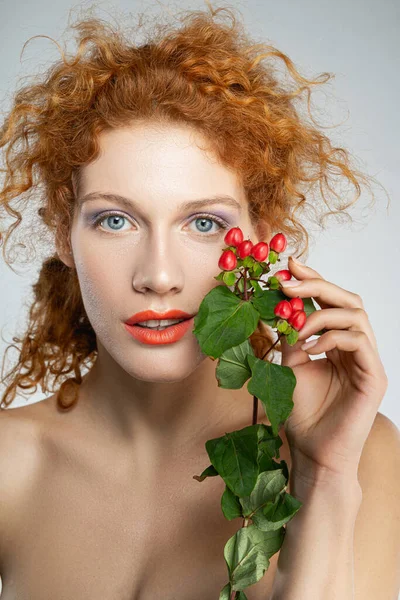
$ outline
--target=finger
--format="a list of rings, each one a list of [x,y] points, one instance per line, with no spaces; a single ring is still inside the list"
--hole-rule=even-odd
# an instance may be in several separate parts
[[[377,375],[383,382],[386,376],[378,354],[372,346],[368,337],[363,331],[331,330],[321,336],[312,348],[302,348],[310,354],[318,354],[336,349],[347,352],[352,352],[354,360],[363,372],[371,375],[376,379]]]
[[[281,365],[284,366],[295,367],[311,361],[312,360],[306,351],[302,350],[301,347],[303,341],[299,340],[292,346],[288,344],[285,334],[281,338],[281,350],[282,354]]]
[[[298,296],[307,297],[307,293],[310,288],[305,286],[310,285],[311,280],[317,280],[316,284],[320,283],[319,291],[324,283],[330,284],[330,288],[325,287],[323,296],[312,293],[308,296],[313,298],[321,308],[327,308],[331,306],[346,307],[357,307],[364,308],[362,299],[359,295],[347,290],[327,281],[314,269],[303,264],[297,265],[290,256],[290,260],[288,264],[290,272],[297,278],[288,281],[303,281],[299,286],[291,287],[287,286],[287,281],[282,281],[281,284],[283,293],[290,298]],[[333,285],[337,291],[334,296],[335,300],[327,295],[333,292]]]
[[[316,278],[325,279],[321,274],[311,267],[302,263],[297,263],[294,261],[292,256],[290,256],[288,264],[289,269],[292,273],[297,279],[301,279]]]
[[[346,308],[364,308],[362,300],[359,295],[330,282],[320,278],[316,278],[312,277],[301,281],[298,286],[292,287],[287,286],[288,281],[280,281],[283,291],[283,293],[291,298],[296,296],[303,297],[312,297],[321,308],[337,307]]]
[[[316,311],[310,314],[307,319],[305,324],[299,333],[299,340],[304,340],[323,329],[349,329],[353,331],[362,331],[367,335],[370,342],[374,349],[377,350],[377,342],[367,314],[364,309],[358,308],[329,308]]]

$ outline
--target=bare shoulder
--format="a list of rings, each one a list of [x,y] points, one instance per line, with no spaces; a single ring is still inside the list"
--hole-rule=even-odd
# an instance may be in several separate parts
[[[397,598],[400,581],[400,515],[398,508],[400,501],[400,480],[398,476],[400,472],[400,432],[397,426],[384,414],[378,412],[364,446],[358,469],[358,477],[362,492],[362,501],[356,520],[354,544],[355,600],[368,600],[378,598]]]
[[[33,410],[26,411],[24,406],[19,408],[9,409],[0,411],[0,474],[2,490],[7,494],[18,490],[26,474],[34,467],[38,457],[35,449],[37,449],[40,436],[40,423],[32,417]]]
[[[400,431],[394,422],[388,417],[382,413],[378,412],[376,416],[365,444],[363,453],[366,457],[371,458],[370,454],[372,451],[376,458],[381,451],[383,459],[383,452],[388,459],[388,453],[392,450],[394,454],[393,458],[400,460],[399,454],[396,457],[396,451],[400,452]]]
[[[400,480],[394,475],[400,471],[400,431],[394,422],[388,417],[378,411],[364,446],[359,465],[358,476],[361,487],[365,490],[370,486],[376,486],[377,469],[381,478],[390,481],[393,491],[396,486],[397,493],[400,494]]]
[[[45,414],[47,407],[38,405],[42,402],[34,404],[0,411],[0,487],[1,491],[0,506],[0,559],[2,555],[2,543],[13,522],[17,522],[20,511],[41,469],[42,457],[41,443],[43,427],[41,416]]]
[[[400,430],[391,419],[382,413],[378,412],[375,419],[374,424],[375,429],[379,428],[383,428],[384,430],[389,432],[400,440]]]
[[[15,501],[19,492],[23,490],[27,479],[38,467],[40,462],[40,443],[43,426],[40,416],[44,411],[35,404],[16,408],[11,408],[0,411],[0,474],[2,494],[2,507],[8,499]]]

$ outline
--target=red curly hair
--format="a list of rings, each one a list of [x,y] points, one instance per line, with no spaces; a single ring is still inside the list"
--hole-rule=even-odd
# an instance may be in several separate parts
[[[145,44],[135,46],[121,28],[93,17],[80,20],[71,27],[78,31],[78,47],[75,56],[68,60],[65,54],[33,83],[21,87],[14,95],[12,106],[0,130],[0,143],[5,159],[5,177],[0,193],[0,207],[16,221],[0,233],[0,243],[5,261],[9,265],[5,250],[9,239],[23,219],[15,200],[25,199],[24,211],[32,207],[46,233],[67,245],[76,195],[79,190],[81,167],[99,156],[99,134],[103,131],[129,125],[137,121],[191,125],[207,137],[221,162],[238,173],[243,183],[252,224],[266,242],[268,235],[282,231],[296,250],[308,251],[309,235],[295,213],[313,214],[321,227],[327,215],[347,215],[346,210],[361,196],[361,183],[371,189],[370,178],[353,169],[348,150],[333,146],[311,116],[310,95],[313,87],[327,83],[332,75],[325,72],[312,81],[301,75],[289,57],[271,45],[253,43],[231,8],[214,8],[207,1],[209,11],[184,11],[179,25],[153,22]],[[43,263],[33,289],[27,329],[21,338],[13,337],[19,356],[17,364],[3,377],[5,355],[3,361],[2,380],[7,385],[0,403],[1,410],[11,404],[18,388],[34,393],[40,383],[43,392],[53,391],[60,379],[64,379],[58,391],[58,404],[65,408],[74,404],[82,378],[81,366],[92,366],[97,355],[96,336],[84,309],[76,270],[68,268],[54,251]],[[256,355],[260,358],[273,340],[272,331],[257,329],[250,338]],[[331,184],[337,176],[353,186],[356,194],[346,203]],[[281,83],[273,61],[281,61],[290,77],[288,83]],[[46,236],[33,226],[26,237],[39,246]],[[306,94],[308,111],[302,117],[300,109]],[[231,19],[231,23],[218,22],[216,17],[225,14]],[[328,211],[321,215],[324,204]],[[74,377],[64,378],[72,372]]]

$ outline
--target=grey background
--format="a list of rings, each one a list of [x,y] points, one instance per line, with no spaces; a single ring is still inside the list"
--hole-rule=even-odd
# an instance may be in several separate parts
[[[398,146],[399,122],[398,99],[400,94],[398,33],[400,5],[396,0],[357,0],[243,1],[220,4],[237,8],[244,16],[246,26],[255,41],[268,41],[290,56],[303,75],[313,77],[323,72],[335,73],[335,78],[321,91],[315,92],[313,103],[320,111],[314,114],[317,121],[325,125],[341,125],[327,133],[336,145],[345,146],[358,160],[360,169],[377,178],[386,189],[392,201],[388,209],[388,198],[379,187],[375,188],[376,202],[374,209],[365,209],[370,198],[364,195],[351,213],[355,221],[354,225],[344,225],[331,220],[327,222],[327,232],[313,227],[308,263],[326,279],[361,295],[376,336],[380,353],[389,381],[388,389],[379,410],[400,427],[400,408],[398,387],[396,383],[399,361],[399,312],[397,295],[400,291],[397,269],[400,259],[400,246],[398,232],[400,221],[399,186],[399,153]],[[17,81],[21,76],[38,72],[59,58],[58,49],[48,38],[37,38],[28,44],[20,61],[23,44],[33,35],[48,35],[72,50],[76,49],[72,34],[65,32],[70,8],[89,5],[60,0],[53,2],[48,1],[0,0],[0,95],[1,109],[6,110]],[[26,320],[27,306],[23,304],[37,275],[33,266],[16,276],[0,259],[0,327],[2,336],[10,340],[15,333],[15,327]],[[107,20],[118,17],[118,10],[154,12],[204,8],[206,2],[181,0],[177,2],[99,2],[96,14]],[[33,396],[16,398],[12,407],[42,400],[45,396],[39,391]],[[0,339],[0,357],[7,346]],[[285,252],[282,268],[287,265]]]

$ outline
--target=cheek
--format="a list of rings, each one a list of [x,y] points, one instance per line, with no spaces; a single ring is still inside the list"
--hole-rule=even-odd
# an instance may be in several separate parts
[[[209,278],[217,275],[220,271],[218,264],[219,259],[226,245],[223,239],[223,234],[213,239],[203,240],[194,240],[190,238],[184,238],[176,250],[180,260],[185,261],[186,265],[190,265],[192,272],[198,269],[201,273],[202,277]]]
[[[121,288],[120,273],[118,269],[110,260],[100,260],[98,256],[87,256],[85,260],[76,261],[76,267],[84,306],[92,326],[96,329],[102,321],[114,318],[118,313],[118,297],[120,300],[123,295]]]
[[[89,318],[93,317],[98,320],[118,315],[118,309],[124,313],[124,308],[129,301],[129,295],[133,295],[132,281],[136,268],[145,269],[140,263],[139,251],[126,246],[113,247],[111,252],[110,247],[90,244],[85,244],[75,249],[75,264],[79,280],[84,305]],[[217,241],[194,242],[192,238],[184,238],[179,246],[171,251],[179,262],[184,274],[184,284],[186,291],[200,297],[206,295],[211,288],[222,284],[214,279],[220,272],[218,262],[225,244],[222,237]],[[137,254],[137,260],[133,257]],[[126,301],[124,306],[124,297]]]

